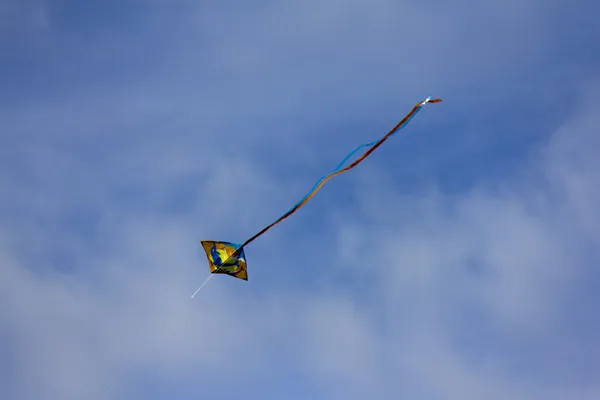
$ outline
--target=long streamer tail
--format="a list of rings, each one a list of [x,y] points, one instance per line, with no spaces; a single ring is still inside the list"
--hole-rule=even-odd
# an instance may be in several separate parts
[[[307,194],[288,211],[275,221],[244,242],[240,247],[241,250],[247,245],[265,233],[270,229],[290,216],[305,204],[322,188],[326,181],[334,177],[350,170],[358,165],[390,137],[398,131],[406,126],[410,121],[420,110],[426,103],[438,103],[443,101],[439,98],[433,99],[429,96],[423,101],[417,103],[407,115],[383,137],[379,140],[361,145],[356,148],[343,159],[340,163],[330,174],[319,179]],[[370,147],[368,150],[348,166],[342,167],[357,151],[365,147]]]

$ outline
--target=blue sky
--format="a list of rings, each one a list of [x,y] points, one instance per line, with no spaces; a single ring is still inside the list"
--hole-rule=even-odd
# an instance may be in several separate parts
[[[98,399],[113,386],[108,399],[266,399],[595,399],[600,397],[600,294],[600,200],[599,77],[600,58],[593,41],[599,34],[599,6],[592,1],[408,2],[387,0],[361,1],[249,2],[133,1],[97,2],[11,0],[0,2],[0,299],[0,398],[5,399]],[[199,240],[243,241],[284,212],[355,146],[381,136],[429,93],[445,102],[425,107],[407,128],[380,148],[360,167],[329,182],[306,207],[248,247],[249,282],[217,276],[192,301],[188,298],[209,271]]]

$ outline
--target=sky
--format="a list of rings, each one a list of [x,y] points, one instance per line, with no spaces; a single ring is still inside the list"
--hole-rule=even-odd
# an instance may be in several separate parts
[[[600,55],[593,40],[600,35],[600,5],[593,1],[521,0],[489,1],[311,0],[303,1],[134,1],[0,0],[0,399],[42,399],[317,399],[600,399],[600,223],[600,135]],[[445,102],[425,106],[412,122],[355,169],[328,182],[306,206],[246,248],[249,281],[216,275],[192,301],[189,297],[209,273],[200,240],[242,242],[285,212],[357,145],[378,139],[429,93]]]

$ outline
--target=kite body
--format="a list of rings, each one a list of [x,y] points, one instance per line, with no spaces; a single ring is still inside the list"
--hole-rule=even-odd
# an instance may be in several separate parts
[[[417,103],[409,113],[394,127],[384,136],[378,140],[358,146],[328,175],[321,178],[306,195],[289,210],[275,221],[247,240],[241,245],[227,242],[205,241],[200,241],[206,253],[208,259],[211,274],[226,274],[240,279],[247,280],[246,261],[244,251],[244,247],[273,227],[294,213],[312,198],[315,194],[328,180],[353,168],[359,164],[390,137],[405,126],[420,110],[426,103],[438,103],[443,101],[440,99],[432,99],[431,96],[422,101]],[[352,156],[363,148],[368,148],[365,152],[349,165],[345,166]]]
[[[210,272],[214,274],[226,274],[244,280],[248,280],[246,266],[245,254],[241,245],[228,242],[202,241],[201,243],[206,253],[209,263]]]

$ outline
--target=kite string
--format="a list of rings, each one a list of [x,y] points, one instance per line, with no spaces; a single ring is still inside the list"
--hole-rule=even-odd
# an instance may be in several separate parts
[[[191,296],[191,299],[193,299],[198,292],[204,287],[213,276],[214,274],[211,272],[207,278],[205,280]]]

